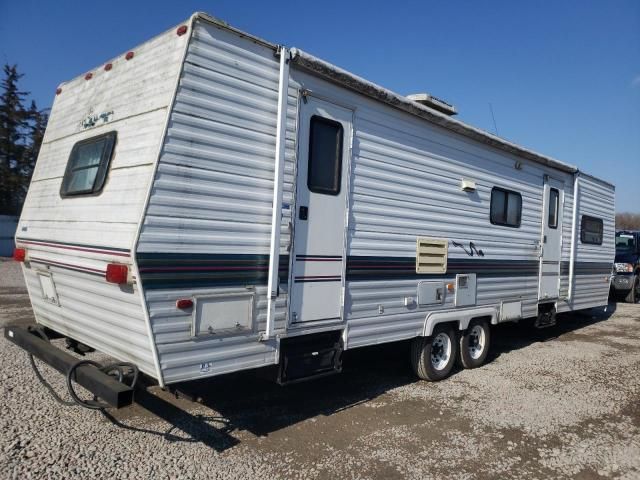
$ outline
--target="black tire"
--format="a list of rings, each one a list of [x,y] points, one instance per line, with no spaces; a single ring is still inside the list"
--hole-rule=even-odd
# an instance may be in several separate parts
[[[463,368],[470,369],[479,367],[484,364],[487,357],[490,346],[491,337],[490,326],[489,322],[485,320],[474,320],[469,325],[468,329],[460,335],[459,343],[458,356],[459,363]],[[481,348],[477,348],[482,342]]]
[[[447,378],[451,373],[457,357],[458,343],[455,329],[449,325],[437,325],[434,329],[432,335],[428,337],[418,337],[413,340],[411,351],[411,358],[413,370],[418,377],[424,380],[431,381],[438,381]],[[440,344],[444,339],[447,343],[444,349],[449,348],[449,355],[443,357],[443,348]],[[439,362],[434,362],[435,358],[439,358],[445,363]]]
[[[640,291],[639,278],[637,274],[633,278],[632,287],[629,291],[624,300],[627,303],[637,303],[639,299],[640,295]]]

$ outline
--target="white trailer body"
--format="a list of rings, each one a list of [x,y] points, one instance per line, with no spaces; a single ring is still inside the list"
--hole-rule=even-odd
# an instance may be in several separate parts
[[[163,385],[280,363],[284,381],[327,370],[317,363],[307,372],[303,365],[313,354],[336,367],[340,350],[431,335],[438,324],[453,324],[463,333],[476,318],[494,323],[606,305],[614,252],[614,187],[575,168],[510,143],[366,81],[303,52],[267,43],[203,14],[194,14],[188,21],[89,73],[60,86],[16,235],[16,247],[26,250],[24,272],[37,323],[122,360],[132,362]]]

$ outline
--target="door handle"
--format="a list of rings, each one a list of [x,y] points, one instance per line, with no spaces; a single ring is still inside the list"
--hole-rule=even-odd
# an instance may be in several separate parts
[[[302,220],[308,220],[308,207],[306,206],[300,206],[299,213],[299,219]]]

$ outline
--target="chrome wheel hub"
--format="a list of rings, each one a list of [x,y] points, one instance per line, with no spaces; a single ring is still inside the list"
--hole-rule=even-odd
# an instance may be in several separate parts
[[[441,370],[445,368],[449,362],[452,350],[452,345],[450,337],[444,333],[439,333],[433,338],[431,348],[431,365],[436,370]]]
[[[472,359],[477,360],[483,354],[486,342],[486,338],[484,330],[480,325],[473,326],[468,334],[469,337],[468,350],[469,355]]]

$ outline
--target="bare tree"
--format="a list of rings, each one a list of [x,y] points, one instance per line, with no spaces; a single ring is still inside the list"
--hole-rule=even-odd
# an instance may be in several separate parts
[[[615,219],[616,229],[623,230],[640,230],[640,214],[636,213],[622,212],[624,213],[617,213]]]

